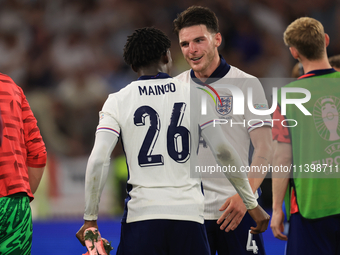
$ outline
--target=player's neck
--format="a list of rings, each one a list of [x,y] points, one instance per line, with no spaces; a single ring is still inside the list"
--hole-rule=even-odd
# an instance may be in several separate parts
[[[327,69],[332,68],[328,61],[328,58],[324,58],[322,59],[313,61],[307,60],[302,61],[302,64],[304,69],[304,73],[307,73],[311,71],[316,70]]]
[[[166,64],[162,63],[156,63],[158,64],[149,65],[151,66],[143,67],[139,68],[137,72],[138,76],[138,77],[143,76],[154,76],[158,74],[160,72],[167,73],[167,68]]]
[[[138,75],[138,77],[145,76],[156,76],[159,72],[163,72],[164,71],[160,68],[158,69],[154,69],[154,68],[152,69],[139,69],[137,73]]]

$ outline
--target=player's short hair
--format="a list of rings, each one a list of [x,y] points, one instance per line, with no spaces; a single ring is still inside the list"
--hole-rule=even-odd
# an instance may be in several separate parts
[[[336,68],[340,68],[340,55],[337,55],[333,56],[329,58],[329,62],[331,66]]]
[[[298,52],[304,56],[309,60],[317,60],[323,57],[325,45],[325,37],[324,28],[322,24],[318,21],[312,18],[308,17],[303,17],[298,19],[297,19],[288,26],[284,33],[284,41],[287,46],[297,48]]]
[[[189,27],[197,25],[204,25],[206,26],[208,31],[212,33],[218,33],[219,31],[218,19],[214,12],[209,9],[210,8],[199,6],[191,6],[189,8],[177,15],[177,17],[173,22],[173,29],[174,33],[178,36],[180,30],[186,27]]]
[[[171,46],[171,41],[165,33],[160,30],[153,27],[146,27],[144,28],[136,29],[133,34],[129,35],[126,43],[124,47],[124,52],[123,56],[126,63],[131,66],[137,70],[142,67],[146,67],[160,60],[161,57],[167,53],[167,51]]]

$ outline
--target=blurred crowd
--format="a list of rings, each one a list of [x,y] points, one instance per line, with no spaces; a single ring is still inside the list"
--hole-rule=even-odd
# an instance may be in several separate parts
[[[98,120],[98,113],[108,94],[117,91],[137,77],[123,61],[123,48],[127,37],[134,29],[146,26],[155,26],[168,34],[172,40],[173,76],[188,68],[181,54],[177,38],[172,31],[172,22],[180,12],[192,5],[202,5],[210,8],[218,15],[223,41],[220,51],[228,63],[258,77],[289,77],[295,63],[283,42],[282,35],[287,25],[297,17],[306,16],[314,17],[322,22],[331,39],[328,51],[329,55],[340,54],[340,12],[340,3],[336,0],[312,0],[307,3],[303,0],[218,0],[211,1],[175,0],[17,0],[0,0],[0,72],[11,76],[16,83],[23,88],[36,117],[49,152],[72,157],[89,154],[93,144],[95,131]]]

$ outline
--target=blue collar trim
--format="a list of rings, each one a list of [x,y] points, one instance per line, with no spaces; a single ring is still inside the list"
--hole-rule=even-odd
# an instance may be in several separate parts
[[[159,72],[158,74],[154,76],[148,75],[141,76],[137,79],[140,80],[158,79],[162,79],[171,78],[171,76],[170,76],[166,73]]]
[[[221,55],[219,55],[220,57],[221,62],[220,64],[210,76],[208,79],[209,83],[215,82],[216,81],[224,77],[229,71],[231,67],[225,60]],[[197,80],[197,83],[201,83],[202,82],[198,82],[199,79],[196,77],[194,71],[191,69],[190,75],[192,79],[196,81]]]

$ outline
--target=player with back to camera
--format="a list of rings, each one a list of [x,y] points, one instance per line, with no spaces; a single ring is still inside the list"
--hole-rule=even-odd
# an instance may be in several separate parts
[[[306,115],[293,104],[286,105],[286,113],[281,112],[280,89],[278,94],[279,104],[272,119],[278,119],[277,124],[286,119],[289,127],[275,124],[272,131],[276,147],[273,160],[273,167],[284,166],[291,169],[291,173],[279,172],[273,174],[272,184],[273,194],[273,211],[271,225],[272,231],[275,237],[282,240],[287,240],[286,254],[340,254],[339,236],[340,232],[340,201],[339,196],[334,194],[340,194],[340,186],[339,165],[340,151],[336,149],[340,139],[340,124],[339,120],[340,104],[340,94],[339,85],[340,73],[333,69],[328,61],[326,48],[329,43],[329,37],[324,31],[323,25],[317,20],[307,17],[302,17],[292,22],[284,32],[284,42],[289,48],[291,55],[301,63],[305,74],[282,88],[296,88],[308,90],[312,97],[302,105],[311,115]],[[287,217],[290,223],[288,237],[282,233],[284,229],[284,213],[281,207],[286,194]],[[288,99],[301,99],[303,94],[299,93],[289,93]]]
[[[272,142],[271,133],[271,119],[269,115],[255,115],[250,111],[246,100],[244,100],[244,114],[238,115],[234,114],[232,102],[236,97],[226,85],[231,83],[246,96],[250,87],[253,89],[253,104],[256,109],[268,109],[267,101],[261,84],[258,79],[230,65],[226,61],[217,51],[222,42],[222,37],[219,31],[218,19],[213,11],[205,7],[197,6],[191,6],[177,16],[174,22],[174,32],[178,35],[180,48],[191,69],[184,72],[175,77],[187,83],[193,82],[198,83],[203,82],[215,88],[222,100],[222,106],[216,97],[217,105],[215,109],[218,118],[229,122],[221,126],[224,134],[241,157],[243,167],[269,166],[272,155],[271,146]],[[209,174],[202,178],[205,197],[205,205],[204,212],[205,224],[212,254],[218,253],[219,255],[230,254],[265,254],[262,235],[252,235],[249,231],[249,227],[255,223],[248,213],[244,204],[234,188],[221,173]],[[200,144],[199,159],[201,165],[216,165],[216,161],[210,150],[203,139]],[[257,176],[249,179],[254,193],[263,181],[263,176]],[[241,123],[251,123],[250,127]],[[230,122],[239,123],[232,126]]]
[[[292,78],[298,78],[304,74],[303,66],[302,66],[301,62],[297,62],[294,66],[292,70],[292,74],[291,75]],[[337,71],[340,72],[340,55],[335,55],[328,58],[329,62],[332,68]]]
[[[175,255],[186,254],[210,254],[206,234],[203,223],[203,196],[201,188],[201,178],[190,178],[190,164],[194,164],[198,146],[199,128],[214,152],[219,164],[224,165],[231,163],[239,165],[239,157],[225,138],[218,137],[221,131],[219,127],[214,128],[209,122],[211,115],[201,116],[199,110],[190,104],[190,88],[168,75],[171,66],[170,41],[164,33],[154,28],[141,28],[128,37],[124,50],[124,59],[138,75],[138,79],[116,93],[109,95],[100,113],[100,119],[96,134],[95,143],[89,159],[86,171],[84,224],[75,236],[84,244],[84,230],[90,227],[97,227],[98,207],[101,193],[108,173],[111,153],[119,137],[121,137],[127,160],[129,175],[127,182],[128,195],[125,201],[125,211],[122,219],[120,243],[117,249],[117,254],[171,254]],[[250,230],[256,233],[265,231],[270,216],[259,206],[243,173],[236,173],[228,176],[239,192],[257,225]],[[176,146],[177,140],[181,139],[180,147]]]

